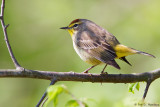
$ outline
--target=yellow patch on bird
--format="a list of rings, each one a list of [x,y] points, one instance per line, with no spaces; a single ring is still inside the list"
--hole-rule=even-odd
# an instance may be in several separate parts
[[[73,25],[77,23],[73,23],[68,26],[69,28],[73,26],[75,26]]]
[[[135,54],[136,54],[137,51],[126,46],[119,44],[121,45],[117,45],[114,47],[115,53],[116,51],[117,58],[119,58],[130,55]]]
[[[74,33],[74,29],[68,29],[68,31],[71,36],[72,37]]]
[[[104,63],[100,61],[95,58],[89,58],[91,59],[87,59],[85,62],[92,65],[98,65],[102,63]]]

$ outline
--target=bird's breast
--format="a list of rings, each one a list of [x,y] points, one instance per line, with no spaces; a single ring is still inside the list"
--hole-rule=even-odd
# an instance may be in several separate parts
[[[73,41],[73,46],[76,52],[80,57],[81,59],[87,63],[94,65],[97,65],[102,63],[102,62],[98,60],[87,52],[85,52],[87,51],[83,49],[78,47],[76,43]]]

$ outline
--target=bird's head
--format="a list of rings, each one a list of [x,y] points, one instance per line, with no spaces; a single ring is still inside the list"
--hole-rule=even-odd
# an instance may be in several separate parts
[[[73,20],[67,27],[62,27],[59,29],[64,29],[68,30],[71,36],[71,37],[76,34],[76,33],[84,28],[85,28],[85,24],[87,20],[88,19],[77,19]]]

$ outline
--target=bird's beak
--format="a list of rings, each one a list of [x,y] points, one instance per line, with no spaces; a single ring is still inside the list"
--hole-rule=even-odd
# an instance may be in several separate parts
[[[69,29],[69,27],[62,27],[59,29]]]

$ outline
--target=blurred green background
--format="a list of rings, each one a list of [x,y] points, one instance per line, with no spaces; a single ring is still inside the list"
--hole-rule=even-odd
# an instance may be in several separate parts
[[[8,31],[9,39],[14,53],[17,59],[22,66],[28,69],[37,70],[41,70],[61,72],[67,72],[71,71],[80,72],[91,66],[82,61],[73,49],[71,38],[67,32],[58,28],[66,26],[72,21],[77,18],[84,18],[89,19],[106,29],[117,37],[117,38],[121,43],[139,50],[147,52],[156,56],[156,59],[141,55],[128,56],[127,58],[133,66],[129,66],[121,61],[117,60],[118,64],[122,67],[120,71],[108,65],[107,69],[108,73],[132,73],[147,72],[156,69],[160,67],[160,27],[160,0],[94,0],[41,0],[6,0],[5,19],[6,24],[10,24]],[[131,107],[141,99],[145,88],[145,83],[140,83],[140,91],[137,91],[133,94],[128,92],[128,84],[95,83],[69,82],[58,82],[57,84],[65,84],[71,92],[78,98],[90,98],[95,100],[95,102],[88,101],[89,107]],[[13,78],[0,78],[0,107],[34,107],[40,99],[50,82],[45,80]],[[0,28],[0,69],[15,69],[8,53],[4,39],[2,28]],[[158,79],[152,83],[145,102],[152,103],[160,103],[160,80]],[[64,94],[59,97],[59,102],[58,107],[63,107],[64,105],[71,97]],[[99,66],[89,72],[98,73],[102,70],[103,66]],[[51,107],[52,104],[48,105]]]

